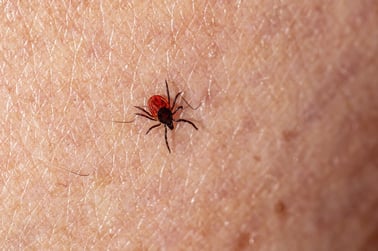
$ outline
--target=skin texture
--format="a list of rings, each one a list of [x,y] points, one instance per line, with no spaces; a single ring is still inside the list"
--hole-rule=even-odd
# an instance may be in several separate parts
[[[5,249],[52,249],[193,250],[373,250],[378,244],[378,148],[378,96],[377,73],[378,9],[376,1],[293,1],[172,1],[117,1],[96,2],[70,1],[1,1],[0,42],[0,248]],[[165,94],[165,78],[170,84],[171,98],[180,90],[197,111],[186,107],[178,117],[190,119],[199,127],[198,132],[183,122],[167,135],[173,154],[166,150],[163,127],[144,135],[153,122],[138,117],[132,124],[116,124],[108,120],[133,120],[134,105],[145,106],[150,95]]]

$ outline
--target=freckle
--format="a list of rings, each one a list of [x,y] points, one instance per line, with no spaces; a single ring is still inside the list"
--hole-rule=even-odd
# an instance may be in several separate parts
[[[237,247],[236,250],[242,250],[246,249],[249,245],[250,234],[245,232],[241,232],[239,236],[236,244]]]
[[[378,245],[378,228],[376,227],[371,231],[370,232],[362,243],[361,249],[358,250],[368,250],[366,251],[372,250],[376,250],[376,248]]]
[[[299,133],[295,130],[285,130],[283,131],[282,132],[282,136],[284,140],[288,142],[293,140],[298,137]]]
[[[262,161],[261,160],[261,157],[258,155],[254,155],[254,159],[258,162]]]
[[[285,203],[283,201],[280,201],[276,202],[276,203],[274,207],[274,211],[278,214],[281,215],[285,215],[287,211],[287,209]]]

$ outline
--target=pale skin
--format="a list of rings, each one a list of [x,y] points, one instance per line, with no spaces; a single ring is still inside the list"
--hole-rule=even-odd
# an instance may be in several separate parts
[[[97,3],[25,2],[2,1],[0,28],[0,166],[1,170],[0,189],[0,248],[5,249],[50,249],[190,250],[372,250],[377,245],[378,223],[377,148],[378,114],[377,55],[377,2],[365,0],[340,3],[336,1],[263,1],[210,2],[200,1],[165,1],[160,3],[119,1]],[[198,132],[186,123],[175,124],[175,130],[167,132],[172,154],[166,149],[163,126],[144,134],[155,122],[134,115],[134,105],[145,106],[150,95],[165,94],[165,78],[170,83],[171,99],[179,91],[197,110],[190,109],[180,98],[177,104],[185,106],[178,118],[190,119],[199,127]],[[108,120],[133,120],[130,124],[113,123]]]

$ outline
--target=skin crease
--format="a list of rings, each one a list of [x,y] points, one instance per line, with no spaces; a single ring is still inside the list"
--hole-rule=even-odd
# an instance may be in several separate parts
[[[0,218],[0,248],[7,249],[185,250],[372,250],[378,245],[377,131],[378,127],[377,42],[377,2],[369,0],[342,2],[327,1],[301,2],[303,1],[165,1],[161,3],[127,1],[94,3],[78,1],[68,2],[1,2],[0,63]],[[166,150],[163,127],[155,129],[145,136],[147,129],[155,123],[138,117],[132,124],[115,124],[108,120],[134,120],[134,105],[145,106],[150,95],[165,94],[164,79],[169,81],[171,97],[183,90],[185,99],[198,109],[185,108],[179,117],[190,119],[200,128],[197,132],[189,124],[178,124],[168,135],[172,155]]]

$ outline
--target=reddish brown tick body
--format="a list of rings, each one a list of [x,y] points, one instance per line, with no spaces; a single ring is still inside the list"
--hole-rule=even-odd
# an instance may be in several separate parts
[[[168,85],[167,81],[165,81],[167,94],[167,98],[160,95],[154,95],[150,97],[148,101],[148,105],[149,111],[145,110],[145,109],[139,106],[134,106],[138,109],[143,113],[135,113],[136,115],[144,117],[150,120],[156,121],[160,122],[157,124],[152,126],[147,130],[146,135],[153,129],[162,125],[164,125],[165,131],[165,141],[169,152],[171,152],[167,138],[167,126],[170,130],[174,130],[174,126],[173,122],[185,122],[190,124],[197,130],[198,130],[197,126],[192,122],[188,120],[184,119],[174,119],[174,116],[178,111],[183,109],[183,106],[178,106],[176,109],[175,107],[177,99],[182,93],[182,92],[177,93],[174,99],[172,106],[171,107],[170,101],[170,97]]]
[[[153,95],[155,96],[150,97],[148,101],[148,106],[152,116],[155,117],[157,117],[159,109],[164,108],[170,109],[169,104],[166,98],[162,96],[158,95]]]

